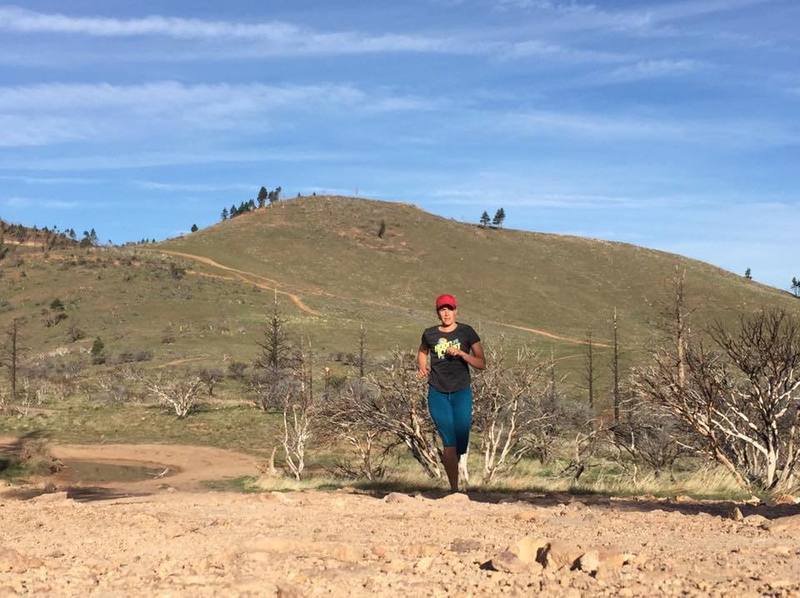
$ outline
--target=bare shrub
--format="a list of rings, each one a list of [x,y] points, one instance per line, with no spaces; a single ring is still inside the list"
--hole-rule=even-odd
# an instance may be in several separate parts
[[[440,465],[441,451],[438,447],[435,432],[427,414],[425,382],[418,379],[414,360],[396,351],[390,363],[376,373],[368,375],[362,384],[348,386],[342,394],[329,418],[343,430],[359,437],[355,442],[360,444],[363,450],[382,435],[389,442],[405,445],[430,478],[441,478],[442,470]],[[365,437],[366,430],[375,435],[372,440]],[[370,452],[375,444],[370,445]]]
[[[657,479],[665,471],[669,473],[670,480],[674,481],[673,467],[678,458],[691,452],[688,444],[687,432],[674,415],[661,406],[649,402],[645,402],[636,396],[631,396],[622,400],[620,407],[621,419],[610,427],[608,437],[613,447],[617,452],[615,461],[630,472],[634,483],[638,481],[639,467],[650,469]]]
[[[232,361],[228,366],[228,375],[233,379],[241,382],[245,380],[247,369],[247,364],[243,362],[237,361]]]
[[[100,375],[95,378],[90,389],[93,398],[113,403],[126,403],[141,399],[141,395],[138,391],[138,386],[141,382],[142,378],[141,372],[129,367],[123,367],[115,370],[111,373],[106,375]]]
[[[387,434],[385,430],[375,428],[363,415],[362,406],[375,399],[368,394],[376,392],[375,388],[368,386],[361,378],[329,391],[323,403],[322,420],[326,423],[325,430],[333,442],[343,439],[352,451],[352,458],[340,458],[336,464],[336,473],[348,478],[374,480],[382,478],[386,474],[385,460],[389,452],[396,442],[387,442]]]
[[[199,376],[191,376],[187,378],[167,376],[162,371],[156,374],[142,377],[142,381],[146,389],[155,396],[158,402],[171,408],[179,419],[185,418],[196,409],[202,384]]]
[[[34,431],[21,436],[6,448],[5,453],[9,460],[4,467],[14,466],[21,467],[33,474],[43,475],[56,473],[63,468],[63,463],[51,455],[48,438],[39,431]]]
[[[206,387],[209,397],[213,397],[213,391],[217,384],[224,379],[224,373],[221,369],[215,368],[203,368],[198,372],[198,376]]]
[[[519,349],[510,364],[504,345],[487,347],[487,359],[493,366],[476,376],[475,385],[474,418],[480,437],[480,447],[483,458],[482,483],[491,483],[495,477],[509,472],[525,457],[541,446],[547,430],[543,425],[554,416],[545,413],[543,401],[548,385],[549,366],[536,353],[527,348]]]
[[[698,447],[727,468],[743,487],[775,492],[792,490],[798,484],[795,476],[800,456],[798,426],[800,398],[800,328],[796,319],[779,309],[741,318],[737,330],[730,332],[718,323],[709,332],[716,347],[712,349],[700,342],[687,342],[684,351],[684,364],[680,369],[673,347],[654,352],[652,364],[636,371],[635,388],[641,397],[663,407],[683,421],[699,439]]]

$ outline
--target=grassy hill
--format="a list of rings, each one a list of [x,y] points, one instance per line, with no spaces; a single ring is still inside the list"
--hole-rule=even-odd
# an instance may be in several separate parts
[[[0,263],[0,328],[7,328],[13,318],[20,318],[29,361],[85,354],[95,336],[103,339],[109,357],[105,365],[93,366],[95,372],[142,354],[148,366],[222,367],[234,360],[251,361],[275,292],[292,336],[309,338],[318,361],[338,367],[336,354],[356,352],[360,324],[367,328],[368,351],[376,358],[396,347],[414,351],[422,328],[436,323],[432,300],[442,292],[454,293],[461,302],[460,319],[474,325],[489,344],[503,335],[513,344],[528,343],[555,355],[573,385],[579,384],[585,334],[590,328],[597,343],[609,343],[611,311],[617,308],[625,363],[635,361],[643,348],[651,344],[669,295],[668,281],[676,267],[686,272],[686,288],[696,327],[714,319],[730,320],[764,306],[781,306],[800,313],[800,303],[790,295],[695,260],[630,245],[575,237],[483,228],[438,217],[407,204],[338,197],[304,197],[248,213],[183,237],[143,247],[88,249],[74,247],[46,252],[17,250]],[[53,300],[63,304],[66,317],[53,324]],[[598,346],[599,368],[604,369],[609,349]],[[386,233],[378,236],[383,221]]]
[[[276,281],[278,290],[296,294],[324,320],[372,317],[407,326],[433,321],[432,300],[440,292],[452,292],[461,299],[461,318],[497,332],[515,326],[538,329],[562,337],[582,339],[591,327],[596,338],[609,338],[609,318],[616,306],[627,345],[635,347],[647,342],[669,293],[668,282],[676,267],[686,271],[687,293],[700,321],[731,318],[764,305],[780,305],[796,310],[800,305],[787,294],[695,260],[627,244],[556,235],[507,230],[485,229],[431,215],[411,205],[338,197],[306,197],[249,213],[199,232],[161,244],[162,249],[209,257],[220,263]],[[531,341],[566,345],[573,344],[533,333]],[[382,239],[377,236],[382,222],[387,226]]]

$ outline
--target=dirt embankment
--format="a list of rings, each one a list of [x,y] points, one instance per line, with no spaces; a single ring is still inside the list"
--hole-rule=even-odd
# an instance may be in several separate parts
[[[682,500],[583,498],[520,493],[513,495],[442,495],[366,494],[353,491],[235,494],[204,491],[202,480],[256,473],[253,458],[206,447],[114,446],[57,448],[59,458],[126,460],[170,466],[181,473],[94,492],[55,492],[24,501],[0,495],[3,543],[0,547],[0,594],[189,595],[373,596],[400,593],[413,596],[541,594],[552,596],[753,595],[790,596],[800,592],[796,563],[800,554],[800,516],[796,504],[771,508],[740,504],[737,513],[730,504]]]

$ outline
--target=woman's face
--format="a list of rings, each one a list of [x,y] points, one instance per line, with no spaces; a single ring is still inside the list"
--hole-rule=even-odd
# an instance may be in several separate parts
[[[442,325],[446,327],[451,325],[456,321],[457,308],[453,308],[449,306],[443,306],[437,310],[437,313]]]

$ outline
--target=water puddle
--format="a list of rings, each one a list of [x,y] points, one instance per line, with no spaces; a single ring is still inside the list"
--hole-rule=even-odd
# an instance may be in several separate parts
[[[99,461],[63,460],[63,469],[54,476],[59,482],[74,483],[94,483],[135,482],[169,477],[177,472],[174,468],[156,464],[143,464],[139,462]]]

